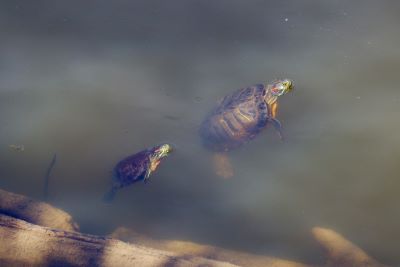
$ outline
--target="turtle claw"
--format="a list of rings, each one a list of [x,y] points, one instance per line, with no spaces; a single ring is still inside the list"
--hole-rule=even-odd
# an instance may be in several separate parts
[[[284,135],[283,137],[282,127],[280,121],[274,118],[271,117],[267,120],[269,120],[269,123],[270,121],[277,132],[279,137],[281,141],[284,141]]]

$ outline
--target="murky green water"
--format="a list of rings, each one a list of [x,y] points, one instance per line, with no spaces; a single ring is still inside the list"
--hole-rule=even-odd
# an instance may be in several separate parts
[[[309,232],[313,226],[329,227],[343,234],[382,262],[393,264],[400,263],[398,243],[400,236],[399,188],[400,128],[398,121],[400,111],[399,72],[400,61],[399,4],[394,1],[237,1],[179,1],[89,2],[19,1],[0,4],[0,188],[42,199],[44,173],[54,153],[58,156],[51,178],[49,202],[70,211],[86,233],[107,234],[118,226],[127,226],[154,237],[188,240],[256,253],[283,257],[306,262],[321,262],[322,253]],[[222,180],[216,177],[207,161],[209,154],[201,147],[197,129],[202,119],[219,98],[238,88],[277,78],[291,78],[296,86],[294,92],[281,98],[279,115],[287,139],[282,144],[270,127],[249,144],[231,153],[236,175],[230,180]],[[107,189],[113,165],[125,156],[162,142],[170,142],[177,148],[176,153],[163,164],[147,185],[136,184],[121,191],[111,207],[102,203],[100,198]],[[8,144],[24,144],[25,152],[17,152],[10,149]]]

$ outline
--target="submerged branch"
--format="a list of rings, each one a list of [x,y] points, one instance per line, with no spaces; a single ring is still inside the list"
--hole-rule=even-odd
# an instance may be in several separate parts
[[[45,200],[49,199],[48,198],[48,191],[50,179],[50,175],[53,168],[56,162],[57,156],[55,153],[47,169],[44,180],[44,192],[43,192]]]

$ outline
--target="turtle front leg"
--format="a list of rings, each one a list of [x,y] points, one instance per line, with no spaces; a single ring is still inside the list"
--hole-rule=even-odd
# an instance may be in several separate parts
[[[232,177],[233,175],[233,169],[229,159],[226,153],[215,153],[213,157],[214,167],[216,174],[221,177],[227,179]]]
[[[274,103],[270,105],[270,116],[274,119],[276,118],[277,114],[278,107],[278,103],[276,100]]]
[[[143,181],[146,185],[148,183],[150,175],[151,175],[152,171],[152,169],[150,168],[148,168],[144,175]]]
[[[273,126],[277,132],[279,137],[283,142],[284,138],[282,130],[282,127],[280,121],[274,118],[270,117],[269,119],[268,117],[268,121],[272,123]]]
[[[276,101],[270,105],[270,111],[268,120],[274,127],[278,134],[279,138],[283,141],[284,139],[282,131],[282,127],[280,121],[277,119],[276,119],[278,107],[278,102]]]
[[[145,174],[144,179],[143,178],[144,183],[147,183],[151,174],[156,170],[160,163],[160,160],[149,160],[151,161],[150,165]]]

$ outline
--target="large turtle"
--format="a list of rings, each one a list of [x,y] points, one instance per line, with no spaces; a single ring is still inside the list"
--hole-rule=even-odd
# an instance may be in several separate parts
[[[113,170],[112,184],[111,188],[109,192],[105,194],[103,200],[109,202],[114,198],[116,193],[119,189],[129,185],[136,182],[141,181],[147,182],[150,176],[157,168],[162,160],[169,155],[172,151],[172,146],[168,144],[163,144],[144,150],[132,155],[125,158],[117,163]]]
[[[226,152],[243,144],[251,140],[265,128],[268,123],[272,123],[282,140],[281,123],[276,119],[278,104],[278,98],[283,95],[289,92],[293,89],[293,84],[291,80],[287,79],[273,81],[271,84],[259,84],[245,88],[240,89],[231,94],[224,97],[205,119],[200,127],[200,135],[205,147],[215,152],[214,161],[218,175],[227,178],[233,175],[232,168],[227,157]]]

